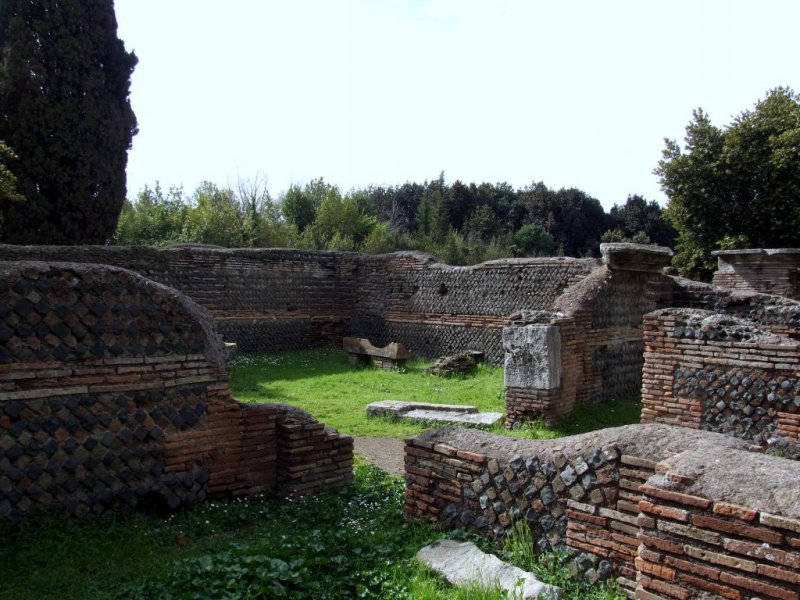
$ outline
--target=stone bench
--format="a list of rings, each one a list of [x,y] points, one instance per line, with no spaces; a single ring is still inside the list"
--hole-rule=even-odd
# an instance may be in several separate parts
[[[345,337],[343,340],[343,348],[347,352],[348,360],[351,364],[364,363],[368,362],[377,368],[390,369],[396,367],[404,367],[407,360],[413,357],[411,353],[402,343],[391,343],[381,348],[375,347],[368,339],[351,337]]]

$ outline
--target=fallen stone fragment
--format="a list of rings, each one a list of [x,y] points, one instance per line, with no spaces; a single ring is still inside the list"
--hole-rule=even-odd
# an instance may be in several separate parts
[[[484,354],[479,351],[466,351],[455,355],[445,356],[438,358],[433,365],[425,371],[430,374],[445,377],[450,377],[459,373],[467,373],[473,371],[476,367],[478,363],[484,361]]]
[[[503,420],[503,414],[496,412],[479,413],[476,407],[470,406],[409,402],[394,400],[387,400],[372,403],[367,406],[367,412],[369,416],[382,416],[426,422],[436,422],[478,427],[491,427]]]
[[[543,583],[530,573],[502,561],[494,555],[483,553],[474,543],[443,539],[421,549],[417,554],[417,560],[444,577],[450,583],[458,587],[474,584],[490,587],[497,585],[514,598],[525,600],[556,600],[561,598],[561,588]]]

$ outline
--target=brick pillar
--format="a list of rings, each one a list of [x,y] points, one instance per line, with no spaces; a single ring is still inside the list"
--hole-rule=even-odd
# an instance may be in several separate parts
[[[508,326],[503,329],[502,339],[505,352],[504,374],[507,426],[512,427],[515,423],[543,417],[549,421],[553,421],[563,414],[560,405],[563,399],[562,376],[562,342],[559,327],[554,325],[537,323],[533,324]]]

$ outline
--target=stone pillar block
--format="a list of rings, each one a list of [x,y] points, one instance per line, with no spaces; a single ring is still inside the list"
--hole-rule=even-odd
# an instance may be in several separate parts
[[[528,388],[547,390],[559,388],[561,378],[561,338],[559,328],[552,325],[535,324],[522,326],[511,326],[503,328],[502,339],[505,355],[505,387]]]

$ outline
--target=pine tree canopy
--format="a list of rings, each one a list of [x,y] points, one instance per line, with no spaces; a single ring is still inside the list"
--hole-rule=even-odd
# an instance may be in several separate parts
[[[0,204],[3,227],[0,240],[7,243],[36,244],[72,244],[103,243],[113,235],[126,194],[127,153],[137,129],[136,119],[129,102],[130,78],[138,58],[118,39],[113,0],[1,0],[0,5],[0,139],[8,144],[18,158],[8,165],[17,180],[17,188],[26,201]]]

